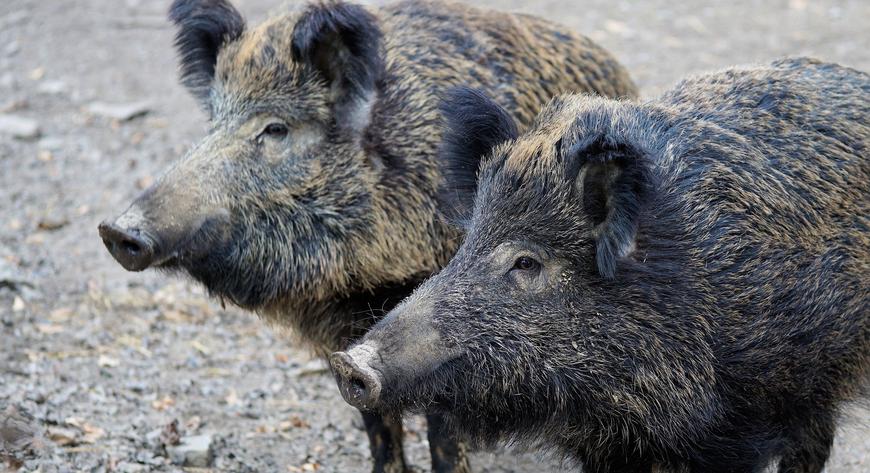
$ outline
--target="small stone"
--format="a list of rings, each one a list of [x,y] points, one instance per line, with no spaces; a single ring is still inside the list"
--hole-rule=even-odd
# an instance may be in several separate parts
[[[29,101],[25,98],[16,98],[4,103],[0,110],[0,114],[7,114],[18,111],[27,109],[29,106]]]
[[[162,449],[163,443],[161,439],[162,435],[163,429],[155,429],[146,433],[145,438],[146,445],[152,448],[158,449]]]
[[[149,471],[150,468],[146,465],[124,461],[122,461],[115,466],[115,471],[122,473],[139,473]]]
[[[151,186],[154,182],[154,178],[150,175],[146,175],[136,180],[136,187],[141,190],[143,190]]]
[[[0,88],[4,88],[9,89],[14,88],[17,84],[15,77],[12,73],[8,72],[0,75]]]
[[[21,297],[17,296],[16,296],[13,301],[12,310],[15,312],[20,312],[24,310],[26,306],[25,303]]]
[[[40,148],[45,150],[52,151],[59,151],[64,149],[64,142],[62,138],[56,137],[42,137],[38,143]]]
[[[8,114],[0,115],[0,134],[6,134],[21,139],[33,139],[39,137],[41,133],[39,125],[35,120],[15,115]]]
[[[32,80],[37,81],[42,79],[45,75],[45,69],[42,67],[38,67],[34,69],[29,73],[29,78]]]
[[[17,41],[13,41],[6,45],[4,52],[8,56],[13,56],[17,54],[20,50],[20,43]]]
[[[54,95],[60,94],[66,91],[67,86],[64,82],[55,80],[41,82],[37,87],[37,91],[40,93]]]
[[[197,467],[204,468],[210,466],[212,459],[212,438],[208,435],[182,437],[178,446],[167,447],[167,452],[172,462],[177,465],[191,467]]]
[[[20,291],[25,288],[31,288],[35,287],[35,283],[25,276],[18,267],[5,259],[0,259],[0,288],[7,288],[13,291]],[[9,222],[13,224],[17,222]],[[13,226],[9,227],[14,229]]]
[[[123,121],[127,121],[146,114],[150,111],[150,103],[144,102],[139,102],[123,104],[112,104],[100,102],[95,102],[87,106],[87,111],[92,114],[106,117],[114,120]]]
[[[14,406],[9,406],[4,410],[0,412],[0,452],[5,451],[12,451],[27,448],[34,440],[40,438],[38,425],[34,418],[28,413]]]

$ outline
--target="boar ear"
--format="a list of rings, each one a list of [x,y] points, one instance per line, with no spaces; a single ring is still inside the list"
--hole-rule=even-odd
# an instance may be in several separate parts
[[[574,179],[583,202],[583,209],[592,225],[595,240],[596,264],[599,274],[609,280],[615,277],[617,261],[634,251],[640,213],[650,194],[652,178],[645,156],[629,143],[619,142],[608,136],[591,136],[567,146],[564,152],[569,179]]]
[[[508,112],[481,92],[467,87],[458,87],[449,91],[442,100],[441,109],[445,128],[438,154],[438,161],[442,178],[439,200],[440,211],[447,220],[462,226],[469,220],[477,187],[478,174],[481,161],[497,145],[516,139],[518,135],[516,124]]]
[[[383,74],[384,66],[380,48],[382,35],[374,16],[360,6],[336,1],[328,1],[312,5],[305,10],[295,25],[292,35],[292,54],[295,61],[306,64],[317,70],[337,95],[337,104],[347,104],[366,97],[374,90]]]
[[[208,99],[209,89],[213,81],[218,52],[225,43],[240,37],[244,29],[244,20],[236,9],[225,0],[174,0],[169,11],[169,19],[179,28],[174,40],[181,62],[181,81],[197,99],[205,103]]]

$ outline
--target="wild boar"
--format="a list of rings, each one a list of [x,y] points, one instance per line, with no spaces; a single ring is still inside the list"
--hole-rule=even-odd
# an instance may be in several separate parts
[[[527,133],[518,137],[508,112],[475,90],[459,89],[444,108],[450,130],[444,135],[443,164],[459,184],[445,183],[447,216],[467,233],[451,262],[389,313],[349,350],[330,357],[345,400],[358,407],[387,413],[414,408],[442,414],[459,437],[487,443],[502,438],[558,449],[582,464],[584,472],[758,472],[774,461],[782,472],[821,472],[828,457],[841,403],[862,396],[870,362],[870,76],[855,70],[810,59],[787,59],[765,66],[737,68],[685,80],[661,97],[643,104],[580,96],[560,96],[546,106]]]
[[[321,356],[345,347],[423,280],[443,265],[455,251],[459,233],[436,218],[436,194],[440,178],[435,157],[440,138],[438,96],[449,87],[468,82],[494,95],[519,123],[528,124],[541,105],[558,92],[577,91],[615,97],[634,97],[635,88],[624,69],[604,49],[571,31],[533,17],[485,11],[461,5],[412,1],[371,9],[341,2],[312,3],[302,10],[274,16],[255,28],[247,28],[239,12],[225,0],[176,0],[169,15],[178,28],[176,44],[181,61],[181,79],[208,112],[211,132],[120,216],[102,223],[99,233],[112,255],[129,271],[157,268],[187,274],[204,284],[212,294],[293,329],[299,339]],[[399,420],[364,414],[377,471],[405,471]],[[468,469],[462,448],[439,434],[439,419],[429,418],[434,471],[464,471]]]

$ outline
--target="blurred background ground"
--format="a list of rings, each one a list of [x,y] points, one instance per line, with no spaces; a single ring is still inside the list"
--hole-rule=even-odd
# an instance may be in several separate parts
[[[0,4],[0,409],[18,409],[30,415],[0,416],[0,458],[9,431],[41,425],[33,447],[42,457],[23,463],[25,471],[174,471],[168,456],[185,454],[184,449],[163,449],[181,437],[210,443],[215,471],[368,471],[367,441],[355,411],[342,402],[326,369],[251,315],[209,300],[197,286],[153,273],[127,274],[107,255],[96,233],[97,223],[121,208],[203,133],[206,123],[194,102],[177,83],[171,30],[164,18],[167,0],[82,0],[74,2],[3,0]],[[505,0],[478,2],[483,6],[532,13],[569,25],[610,49],[632,71],[646,98],[660,92],[682,76],[785,55],[811,55],[870,71],[870,1],[718,1]],[[870,470],[870,431],[867,410],[852,410],[827,471],[856,473]],[[475,454],[473,464],[478,472],[523,472],[560,471],[566,466],[539,454],[499,451]],[[423,422],[413,419],[407,433],[407,454],[417,469],[429,469]],[[237,4],[250,21],[258,21],[279,4],[278,0],[237,0]]]

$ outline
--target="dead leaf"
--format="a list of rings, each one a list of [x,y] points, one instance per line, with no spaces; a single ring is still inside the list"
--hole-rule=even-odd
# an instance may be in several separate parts
[[[175,403],[174,399],[166,395],[164,398],[156,400],[152,402],[152,407],[159,411],[163,411],[174,405]]]
[[[36,227],[40,230],[48,231],[52,231],[60,229],[69,224],[69,220],[65,217],[60,216],[56,217],[45,217],[39,220]]]
[[[48,429],[48,437],[55,443],[61,446],[73,446],[79,443],[80,432],[76,429],[69,428],[58,426],[50,426]]]
[[[140,144],[144,139],[145,138],[145,134],[141,132],[134,132],[130,139],[131,144],[136,145]]]
[[[211,350],[198,340],[193,340],[191,343],[192,346],[203,355],[206,356],[210,356],[211,352]]]
[[[279,423],[279,429],[282,431],[287,431],[293,428],[309,428],[310,424],[300,417],[295,415],[288,419]]]
[[[116,358],[105,355],[100,355],[98,359],[98,365],[101,367],[116,367],[120,365],[120,361]]]
[[[168,321],[176,323],[186,323],[190,321],[191,317],[187,314],[181,311],[175,310],[169,309],[171,310],[165,310],[162,315]]]
[[[34,69],[29,73],[29,78],[32,80],[37,81],[35,80],[40,80],[44,77],[45,73],[45,69],[42,67],[38,67]]]
[[[84,434],[79,441],[82,443],[92,444],[105,435],[105,431],[101,428],[97,427],[86,422],[83,419],[75,417],[70,417],[65,419],[64,423],[78,429]]]
[[[146,175],[136,180],[136,185],[139,190],[143,190],[150,187],[154,183],[154,179],[151,175]]]
[[[62,332],[66,329],[62,326],[54,324],[36,324],[36,329],[41,333],[48,335],[52,335],[57,334]]]
[[[66,322],[71,319],[71,318],[74,313],[73,309],[64,307],[52,310],[49,314],[49,319],[53,322],[59,323]]]
[[[239,404],[239,399],[234,389],[230,388],[228,393],[224,398],[225,403],[230,406],[234,406]]]

